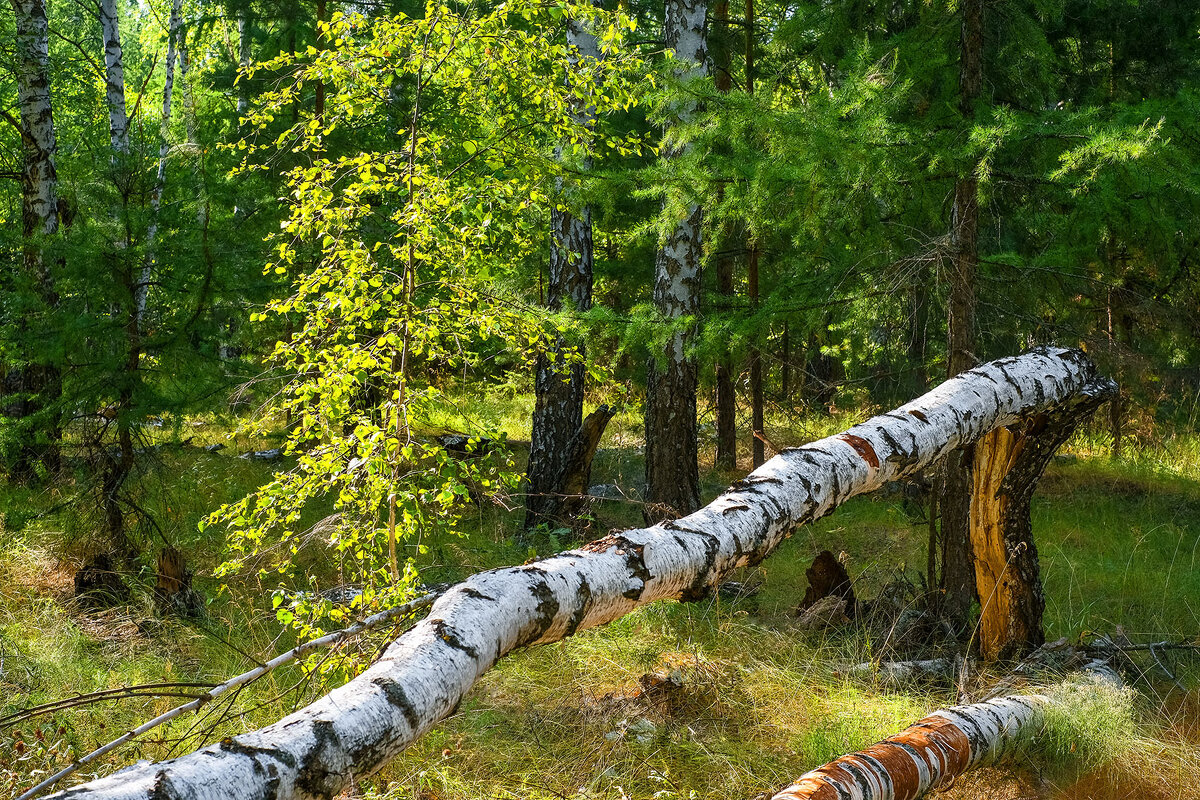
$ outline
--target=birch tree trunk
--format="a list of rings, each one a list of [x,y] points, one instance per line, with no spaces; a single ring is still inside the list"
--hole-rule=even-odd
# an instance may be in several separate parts
[[[155,182],[150,197],[150,220],[146,235],[146,260],[134,291],[135,319],[134,323],[139,343],[143,332],[148,294],[156,258],[155,245],[160,222],[159,218],[163,193],[165,189],[166,170],[170,146],[170,133],[177,40],[180,32],[181,0],[173,0],[169,19],[160,133],[160,151]]]
[[[696,361],[688,352],[695,335],[694,327],[679,327],[661,352],[651,358],[648,369],[645,415],[646,522],[683,515],[699,507],[699,488],[696,409],[698,374]],[[654,296],[655,307],[664,318],[675,323],[698,314],[701,289],[702,229],[702,208],[697,204],[688,205],[686,216],[678,221],[656,254]],[[681,64],[675,75],[682,83],[707,75],[706,4],[703,0],[666,0],[664,31],[667,45]],[[689,119],[696,105],[691,101],[677,104],[673,114],[680,123]],[[683,147],[669,142],[664,148],[667,159],[684,153]]]
[[[32,278],[42,304],[51,309],[59,303],[54,280],[44,252],[44,239],[57,233],[59,225],[57,175],[55,163],[56,141],[49,78],[48,20],[44,0],[10,0],[15,19],[19,130],[22,142],[22,231],[25,241],[22,257],[24,272]],[[25,420],[43,409],[47,401],[55,400],[60,391],[60,376],[55,365],[41,363],[30,353],[21,364],[9,366],[4,377],[3,394],[16,396],[14,401],[5,401],[4,416]],[[45,451],[37,445],[37,431],[25,430],[20,433],[16,452],[9,466],[14,475],[25,477],[33,474],[33,463],[41,457],[51,469],[57,465],[58,422],[51,421],[48,439],[52,443]],[[13,321],[20,330],[28,329],[28,319],[21,318]]]
[[[563,520],[564,480],[571,455],[571,443],[581,430],[585,389],[582,344],[577,355],[579,359],[569,364],[567,343],[560,338],[551,352],[539,354],[535,376],[535,407],[532,422],[525,528],[530,528],[545,520],[555,525],[571,520]],[[594,265],[591,208],[584,204],[577,214],[556,203],[551,212],[551,240],[546,305],[552,311],[561,311],[568,305],[576,311],[587,311],[592,305]],[[589,60],[599,60],[602,56],[598,40],[585,21],[570,19],[567,25],[567,39],[572,67],[579,67]],[[581,98],[571,98],[577,107],[576,118],[589,127],[594,124],[594,109]]]
[[[106,97],[109,110],[110,130],[110,143],[113,151],[119,157],[128,155],[130,150],[125,97],[125,84],[123,70],[123,54],[119,31],[118,13],[116,0],[100,0],[99,12],[104,50]]]
[[[967,770],[1002,763],[1027,747],[1043,727],[1045,708],[1054,702],[1048,695],[1013,695],[936,711],[903,731],[858,753],[845,755],[800,777],[797,781],[774,795],[770,800],[914,800],[935,789],[946,787]],[[1119,676],[1102,663],[1092,663],[1083,675],[1068,682],[1098,691],[1123,685]]]
[[[401,637],[363,674],[311,705],[266,728],[227,739],[189,755],[158,764],[142,763],[70,791],[71,800],[172,797],[178,800],[229,798],[329,798],[354,779],[370,775],[455,708],[475,682],[504,655],[519,647],[554,641],[618,618],[640,606],[660,599],[698,600],[713,590],[734,569],[764,560],[796,526],[820,518],[851,497],[921,469],[955,449],[979,440],[985,433],[1079,398],[1113,391],[1079,350],[1046,349],[984,365],[950,380],[920,398],[838,435],[778,454],[704,508],[680,520],[616,534],[538,562],[478,574],[451,589],[436,602],[427,618]]]

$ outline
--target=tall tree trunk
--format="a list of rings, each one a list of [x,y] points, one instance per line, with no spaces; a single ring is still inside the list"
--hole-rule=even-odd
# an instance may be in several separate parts
[[[581,345],[575,361],[569,362],[570,348],[560,337],[551,352],[538,355],[535,378],[535,409],[533,414],[530,457],[527,473],[528,488],[525,527],[530,528],[544,521],[554,524],[571,521],[562,519],[568,487],[568,474],[575,463],[572,442],[580,435],[585,394],[584,352]],[[579,312],[587,311],[592,305],[594,263],[591,209],[586,204],[575,213],[556,203],[551,212],[551,246],[546,303],[550,310],[557,312],[568,306]],[[600,59],[602,55],[597,38],[583,21],[573,19],[568,22],[567,38],[573,66],[585,59]],[[594,119],[594,109],[583,100],[575,97],[577,119],[590,126]],[[590,456],[583,474],[590,474]],[[578,503],[570,503],[571,510],[579,510]]]
[[[22,231],[25,241],[22,257],[24,272],[33,282],[42,304],[50,310],[59,304],[54,279],[44,250],[45,238],[56,235],[59,224],[57,177],[55,162],[56,140],[50,91],[49,70],[48,20],[44,0],[11,0],[16,26],[16,54],[20,133],[22,142]],[[5,403],[4,416],[25,421],[58,400],[61,384],[57,366],[40,360],[33,351],[24,354],[20,364],[9,365],[4,377],[3,394],[16,396],[14,400]],[[39,446],[38,431],[31,425],[18,424],[17,440],[9,467],[13,474],[22,478],[31,477],[38,459],[49,469],[57,468],[60,425],[56,415],[49,419],[36,422],[45,429],[48,446]],[[22,336],[28,335],[29,320],[23,317],[12,321]]]
[[[972,168],[956,180],[951,223],[952,264],[948,309],[948,378],[973,367],[977,363],[975,326],[976,280],[978,261],[978,185]],[[960,631],[965,629],[976,592],[969,526],[972,485],[971,472],[972,454],[963,452],[949,455],[944,466],[940,503],[943,560],[941,605],[944,613]],[[982,90],[983,24],[983,0],[963,0],[960,51],[960,112],[967,126],[974,117],[975,105]]]
[[[124,232],[120,241],[116,243],[121,281],[129,299],[129,306],[123,316],[127,345],[124,373],[117,388],[117,416],[115,420],[119,453],[117,458],[103,449],[102,503],[104,507],[110,545],[123,560],[133,555],[124,528],[124,516],[119,493],[132,467],[134,457],[129,409],[133,401],[133,378],[140,355],[137,306],[138,302],[138,283],[133,266],[124,255],[132,239],[128,210],[134,179],[131,158],[123,65],[123,50],[120,38],[117,0],[100,0],[99,9],[104,51],[106,98],[108,109],[114,181],[121,199],[117,213]]]
[[[761,350],[756,343],[749,350],[749,372],[751,399],[752,425],[752,459],[754,468],[765,462],[764,426],[764,401]],[[759,252],[756,245],[750,245],[747,264],[748,293],[752,311],[757,311],[759,304]]]
[[[734,369],[732,355],[726,349],[718,357],[715,370],[716,466],[723,469],[732,469],[736,467],[736,396],[733,377]],[[715,6],[715,13],[721,36],[717,53],[715,84],[718,91],[728,94],[732,89],[729,25],[729,0],[722,0]],[[716,284],[718,295],[727,300],[734,296],[734,260],[731,255],[723,254],[715,258]],[[723,197],[723,187],[717,190]]]
[[[169,19],[160,133],[160,147],[156,178],[150,198],[150,220],[146,235],[146,260],[139,280],[135,288],[135,327],[138,337],[138,348],[143,331],[148,294],[156,258],[155,247],[160,222],[159,218],[163,193],[165,189],[167,161],[170,150],[170,133],[177,40],[180,33],[180,22],[181,0],[173,0]]]
[[[764,403],[761,349],[756,343],[749,349],[749,364],[752,419],[752,463],[755,468],[765,462],[764,423]],[[754,0],[745,0],[745,51],[746,93],[753,96],[755,90],[754,79],[754,31],[755,19]],[[753,312],[757,312],[759,304],[759,250],[756,242],[748,242],[747,276],[749,298]]]
[[[700,499],[697,455],[696,400],[698,373],[695,358],[688,352],[695,337],[695,323],[685,323],[684,319],[697,317],[701,290],[702,230],[703,211],[694,203],[676,224],[656,254],[654,302],[658,311],[676,330],[661,352],[654,354],[649,362],[645,414],[646,501],[645,514],[647,521],[683,515],[698,507]],[[675,77],[685,81],[707,75],[706,4],[703,0],[666,0],[664,31],[667,45],[683,65]],[[682,123],[691,117],[695,103],[681,101],[673,110],[674,118]],[[667,159],[682,154],[681,147],[670,142],[665,149]]]

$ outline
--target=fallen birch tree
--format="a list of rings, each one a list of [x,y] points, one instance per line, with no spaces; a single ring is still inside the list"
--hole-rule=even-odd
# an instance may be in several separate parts
[[[555,641],[617,618],[659,599],[699,600],[736,568],[761,562],[795,527],[826,515],[844,501],[923,468],[994,431],[1085,399],[1090,405],[1115,389],[1078,350],[1040,349],[1021,356],[998,360],[961,374],[914,401],[829,438],[784,451],[736,483],[707,506],[682,519],[613,535],[535,563],[479,573],[445,592],[425,619],[391,645],[380,659],[358,677],[314,703],[263,729],[236,736],[167,762],[140,764],[57,795],[78,799],[215,800],[219,798],[329,798],[360,777],[370,775],[452,711],[480,677],[502,657],[517,648]]]
[[[937,788],[946,786],[970,769],[999,764],[1027,748],[1043,728],[1046,709],[1057,701],[1050,694],[1019,694],[936,711],[902,731],[860,752],[845,755],[809,772],[773,796],[770,800],[914,800]],[[1090,663],[1081,676],[1068,680],[1071,685],[1089,683],[1099,692],[1105,687],[1122,687],[1120,676],[1102,661]]]

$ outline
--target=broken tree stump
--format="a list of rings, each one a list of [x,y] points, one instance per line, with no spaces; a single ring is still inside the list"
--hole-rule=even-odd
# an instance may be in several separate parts
[[[1116,392],[1115,383],[1098,383],[1092,391],[1079,393],[1044,412],[1036,414],[1009,426],[997,428],[984,435],[974,446],[971,465],[972,492],[969,521],[977,591],[981,609],[978,631],[979,652],[985,661],[1015,660],[1045,643],[1041,620],[1045,606],[1037,548],[1032,535],[1030,504],[1036,485],[1058,447],[1069,438],[1078,425]]]

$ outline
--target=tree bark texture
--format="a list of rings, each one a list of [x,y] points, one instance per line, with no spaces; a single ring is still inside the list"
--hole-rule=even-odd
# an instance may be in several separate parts
[[[847,499],[914,472],[996,428],[1006,426],[1106,384],[1081,351],[1044,349],[982,366],[950,380],[918,399],[832,437],[780,453],[700,510],[682,519],[610,536],[538,562],[481,573],[452,588],[435,603],[428,617],[398,639],[366,672],[316,702],[263,729],[236,736],[168,762],[140,764],[59,795],[72,798],[212,800],[219,798],[330,798],[355,779],[370,774],[454,710],[477,680],[504,655],[519,647],[551,642],[618,618],[647,603],[670,598],[691,601],[705,597],[736,568],[761,562],[798,525],[823,517]]]
[[[979,645],[981,656],[988,661],[1017,659],[1044,643],[1042,618],[1045,606],[1037,549],[1032,534],[1030,503],[1037,483],[1055,451],[1098,406],[1117,394],[1115,383],[1098,383],[1092,390],[1076,394],[1063,403],[1009,426],[992,430],[975,445],[973,471],[974,490],[970,513],[970,529],[977,589],[980,602]]]
[[[698,371],[696,361],[688,351],[695,334],[694,329],[678,328],[663,350],[650,358],[645,409],[646,522],[687,514],[699,506],[699,487],[696,406]],[[678,221],[656,254],[654,300],[658,312],[670,322],[698,315],[701,290],[702,208],[694,204],[688,207],[686,217]],[[706,4],[703,0],[666,0],[664,32],[667,46],[683,66],[675,76],[684,82],[707,75]],[[687,121],[694,109],[694,104],[680,104],[673,112],[678,121]],[[668,159],[683,152],[672,144],[665,149]]]
[[[726,350],[718,357],[715,369],[715,409],[716,443],[715,466],[722,469],[734,469],[736,465],[736,395],[734,385],[734,366],[731,354]],[[729,23],[729,0],[721,0],[715,4],[716,25],[718,33],[714,81],[716,89],[723,94],[732,91],[732,83]],[[723,253],[716,256],[714,260],[717,293],[722,298],[729,299],[734,297],[734,260],[731,254]],[[723,187],[718,187],[718,202],[723,198]]]
[[[978,363],[976,352],[975,316],[978,255],[978,186],[973,168],[955,182],[950,235],[952,255],[948,307],[948,377],[952,377]],[[969,514],[972,483],[970,473],[971,453],[951,454],[944,465],[940,503],[943,561],[941,610],[959,630],[965,628],[976,592],[969,534]],[[982,90],[983,0],[963,0],[960,49],[960,112],[967,122],[973,118],[975,104]]]
[[[125,84],[123,70],[123,54],[119,31],[118,14],[116,0],[100,0],[99,12],[104,50],[106,97],[109,110],[110,132],[110,143],[114,153],[120,156],[128,155],[130,150],[128,130],[128,121],[125,98]]]
[[[857,753],[845,755],[800,777],[797,781],[774,795],[772,800],[914,800],[935,789],[947,787],[960,775],[973,768],[1000,764],[1025,748],[1042,728],[1045,709],[1054,700],[1044,695],[1013,695],[937,711],[895,735]],[[1104,664],[1094,662],[1083,675],[1070,681],[1082,689],[1121,686],[1121,678]]]
[[[581,432],[585,391],[585,372],[582,360],[570,362],[568,345],[561,337],[550,352],[539,354],[535,375],[535,407],[532,423],[530,456],[527,472],[528,487],[525,527],[530,528],[544,521],[556,524],[562,521],[568,468],[573,454],[572,442]],[[551,211],[551,242],[546,303],[550,311],[562,311],[567,304],[581,313],[591,308],[594,273],[593,231],[590,207],[584,205],[577,213],[557,204]],[[599,59],[602,55],[597,38],[581,21],[573,19],[568,22],[567,37],[573,67],[585,59]],[[594,109],[576,97],[576,118],[590,126],[594,120]],[[575,464],[575,473],[590,475],[590,462],[581,473]],[[585,353],[580,345],[577,359],[585,358]],[[578,502],[570,504],[573,509],[579,509]]]
[[[57,172],[55,163],[56,143],[49,79],[49,28],[44,0],[11,0],[15,23],[16,73],[22,147],[22,233],[25,240],[22,256],[23,268],[43,304],[51,308],[57,305],[58,297],[52,272],[45,256],[43,238],[57,234],[59,223]],[[42,363],[30,352],[20,363],[7,365],[0,394],[12,397],[4,400],[3,414],[13,419],[26,419],[43,410],[60,392],[60,373],[54,365]],[[50,447],[39,447],[37,431],[26,428],[20,432],[13,456],[7,464],[13,475],[23,478],[33,476],[35,461],[41,459],[50,470],[57,467],[57,443],[60,425],[56,420],[42,427],[49,431]],[[23,316],[11,322],[20,330],[27,330],[29,320]]]

